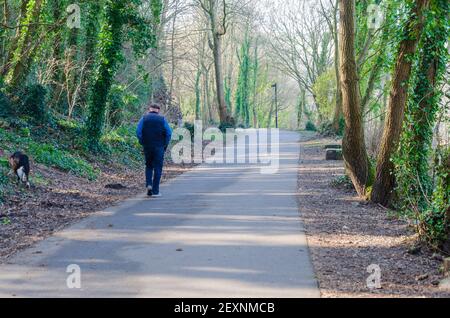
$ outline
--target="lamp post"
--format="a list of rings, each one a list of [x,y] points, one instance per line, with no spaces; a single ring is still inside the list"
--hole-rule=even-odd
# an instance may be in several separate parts
[[[277,83],[276,83],[272,85],[272,88],[274,88],[274,94],[275,110],[275,114],[276,128],[278,128],[278,87]]]

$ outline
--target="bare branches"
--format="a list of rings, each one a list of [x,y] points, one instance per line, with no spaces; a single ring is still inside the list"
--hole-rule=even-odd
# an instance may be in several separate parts
[[[267,33],[271,34],[270,49],[270,53],[274,60],[277,67],[284,71],[297,81],[298,85],[313,94],[312,88],[318,77],[324,73],[327,69],[333,65],[331,50],[333,46],[331,33],[326,26],[331,26],[331,21],[332,17],[321,2],[319,5],[297,0],[298,1],[288,1],[288,5],[276,7],[270,15],[268,24],[265,28]],[[322,15],[317,8],[320,5],[322,9]]]

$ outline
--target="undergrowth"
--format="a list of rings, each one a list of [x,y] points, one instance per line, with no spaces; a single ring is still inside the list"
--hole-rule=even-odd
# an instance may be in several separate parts
[[[51,167],[91,181],[96,180],[100,174],[99,164],[132,167],[136,167],[142,164],[143,160],[141,147],[135,135],[135,126],[130,124],[106,131],[100,142],[100,152],[93,154],[86,149],[82,125],[77,121],[63,118],[59,119],[53,118],[48,124],[39,126],[25,118],[11,118],[7,119],[0,119],[0,149],[5,153],[0,159],[0,200],[11,190],[14,178],[8,175],[9,169],[7,156],[17,151],[22,151],[30,157],[32,164],[36,163]],[[46,184],[41,175],[38,179],[36,172],[32,174],[33,184]]]

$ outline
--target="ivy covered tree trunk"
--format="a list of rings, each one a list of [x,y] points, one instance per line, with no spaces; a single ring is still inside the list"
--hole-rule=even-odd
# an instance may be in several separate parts
[[[155,46],[155,35],[153,25],[149,25],[146,20],[139,19],[139,1],[115,0],[105,0],[104,5],[105,17],[97,40],[96,55],[97,61],[94,73],[92,77],[93,85],[92,83],[88,104],[88,113],[86,125],[86,130],[89,147],[95,150],[98,146],[103,130],[105,122],[107,102],[108,97],[117,69],[122,58],[122,44],[124,40],[124,27],[127,22],[135,33],[140,35],[139,40],[135,37],[131,37],[132,42],[136,53],[147,51],[151,46]],[[158,24],[160,21],[162,5],[161,0],[151,0],[151,12],[154,22]]]
[[[297,125],[300,130],[301,127],[303,118],[303,114],[306,106],[306,90],[307,89],[303,88],[300,90],[300,94],[298,98],[297,107]]]
[[[1,39],[0,48],[0,65],[4,65],[6,57],[7,43],[8,43],[7,30],[6,28],[0,28],[0,41]],[[4,0],[2,6],[1,4],[2,13],[1,11],[2,16],[0,18],[4,25],[8,25],[9,24],[10,14],[10,6],[7,0]]]
[[[235,115],[236,119],[243,123],[248,127],[250,123],[249,105],[250,87],[250,58],[249,54],[250,44],[247,34],[241,48],[241,52],[239,57],[240,63],[239,67],[238,84],[236,95],[236,111]]]
[[[201,73],[200,67],[197,71],[195,85],[195,119],[197,120],[201,120],[202,116],[201,111],[201,89],[200,85]]]
[[[99,17],[101,14],[102,8],[101,3],[102,5],[103,0],[94,0],[89,2],[88,6],[88,10],[86,26],[85,39],[84,62],[86,65],[86,75],[85,79],[83,83],[82,92],[89,92],[89,83],[92,82],[91,76],[95,65],[95,51],[98,35],[100,28],[99,21]],[[80,102],[84,105],[87,101],[87,94],[83,93],[80,97],[81,101]]]
[[[259,58],[258,51],[258,38],[256,38],[254,46],[254,53],[252,67],[253,72],[252,73],[252,84],[253,94],[251,104],[253,123],[253,128],[258,128],[257,104],[258,88],[259,61],[258,63]]]
[[[229,113],[232,113],[232,103],[231,99],[232,91],[231,82],[232,84],[231,73],[230,76],[227,76],[224,83],[225,96],[225,100],[228,114]]]
[[[52,76],[52,99],[50,103],[54,106],[58,107],[61,95],[62,89],[61,83],[63,79],[63,72],[61,62],[63,59],[64,46],[63,41],[63,30],[59,28],[55,30],[53,39],[52,48],[52,58],[55,65],[54,70]],[[49,3],[52,9],[52,13],[53,23],[58,23],[62,19],[66,1],[56,0],[50,0]]]
[[[340,72],[342,83],[343,112],[345,120],[345,133],[343,141],[343,152],[345,165],[357,192],[362,197],[366,196],[366,190],[370,182],[369,171],[369,163],[365,145],[363,126],[360,104],[359,87],[355,54],[355,22],[354,20],[355,4],[354,0],[340,0],[339,5],[341,26],[340,27],[339,47],[340,57]]]
[[[8,73],[5,80],[10,86],[10,88],[15,89],[25,79],[28,74],[30,63],[36,49],[36,46],[33,40],[37,32],[39,20],[41,12],[41,8],[45,2],[45,0],[29,0],[27,3],[25,19],[21,21],[22,26],[18,40],[18,42],[13,54]]]
[[[85,61],[88,65],[92,65],[94,61],[95,55],[94,57],[95,51],[95,46],[100,28],[98,19],[101,12],[101,0],[95,1],[89,1],[87,20],[86,27],[85,52]]]
[[[388,105],[383,134],[377,161],[376,177],[372,192],[371,199],[373,202],[388,206],[395,186],[395,178],[393,172],[393,164],[391,160],[393,155],[397,148],[402,128],[405,107],[407,102],[408,84],[411,73],[414,55],[416,51],[419,40],[423,30],[423,23],[424,13],[429,5],[429,0],[416,0],[407,2],[410,7],[409,17],[403,33],[403,39],[400,43],[398,50],[396,63],[392,80],[392,85]]]
[[[107,98],[121,57],[122,41],[123,43],[124,12],[127,0],[107,0],[105,4],[105,20],[103,24],[99,35],[98,52],[97,51],[99,61],[93,77],[94,82],[91,89],[88,107],[88,115],[86,127],[89,144],[91,148],[97,147],[103,131],[105,120]]]
[[[339,56],[339,47],[338,28],[337,13],[333,13],[333,25],[331,26],[333,31],[334,49],[334,61],[336,81],[336,101],[333,118],[332,126],[335,133],[339,133],[340,129],[340,124],[342,116],[342,97],[341,80],[339,68],[340,63]],[[338,10],[338,6],[337,1],[335,5],[336,9],[334,10]]]
[[[436,115],[439,109],[439,101],[442,94],[438,90],[442,83],[448,60],[446,45],[449,34],[448,12],[450,8],[448,0],[431,0],[430,12],[421,47],[421,55],[415,81],[414,93],[407,108],[404,129],[400,143],[400,149],[396,163],[396,173],[398,186],[401,196],[407,205],[417,207],[421,210],[427,207],[433,188],[432,181],[429,173],[430,169],[429,160],[431,153],[431,147],[436,119]]]
[[[17,48],[19,40],[22,35],[23,23],[26,19],[27,15],[28,2],[31,0],[22,0],[20,7],[20,11],[17,20],[20,24],[13,39],[9,42],[8,54],[4,57],[5,61],[3,66],[1,70],[1,75],[5,77],[11,67],[14,54]],[[3,18],[7,20],[5,24],[7,25],[9,20],[5,17]],[[5,48],[7,45],[5,42]],[[5,0],[5,4],[7,3]]]
[[[444,227],[443,248],[446,253],[450,255],[450,172],[450,151],[447,150],[447,153],[444,155],[443,160],[441,175],[435,192],[435,196],[433,199],[433,203],[438,207],[439,211],[443,211],[443,221]]]

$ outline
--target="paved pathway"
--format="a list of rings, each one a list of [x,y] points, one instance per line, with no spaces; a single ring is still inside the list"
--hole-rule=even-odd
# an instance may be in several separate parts
[[[298,214],[296,195],[300,134],[283,131],[280,136],[280,169],[278,174],[261,174],[259,168],[254,166],[213,166],[203,165],[163,185],[161,190],[164,196],[157,199],[148,199],[142,196],[129,200],[117,207],[98,213],[18,254],[0,267],[0,297],[230,297],[318,297],[319,293],[311,264],[306,240]],[[81,269],[81,289],[68,289],[66,267],[71,264],[78,264]]]

